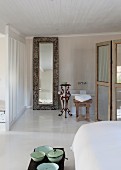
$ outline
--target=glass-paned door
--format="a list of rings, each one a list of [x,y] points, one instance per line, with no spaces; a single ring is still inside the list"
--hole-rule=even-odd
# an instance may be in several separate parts
[[[112,64],[112,119],[115,120],[121,120],[121,40],[115,40],[113,41],[112,42],[112,61],[113,59]]]
[[[96,113],[96,119],[99,120],[111,120],[111,104],[112,100],[111,89],[111,55],[111,41],[107,41],[109,42],[98,43],[97,46],[97,50],[96,63],[97,67],[96,78],[96,109],[95,107]]]

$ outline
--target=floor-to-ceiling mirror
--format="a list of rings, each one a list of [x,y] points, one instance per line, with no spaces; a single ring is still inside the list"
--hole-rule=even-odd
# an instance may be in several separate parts
[[[33,40],[33,108],[34,110],[39,109],[47,110],[50,109],[58,109],[58,92],[59,72],[59,64],[58,45],[58,38],[56,37],[35,37]]]

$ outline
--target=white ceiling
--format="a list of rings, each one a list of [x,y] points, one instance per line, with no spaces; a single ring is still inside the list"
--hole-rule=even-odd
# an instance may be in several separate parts
[[[4,28],[7,23],[11,25],[26,36],[39,36],[58,35],[81,34],[99,33],[114,32],[121,32],[121,0],[0,0],[0,32],[3,32]]]

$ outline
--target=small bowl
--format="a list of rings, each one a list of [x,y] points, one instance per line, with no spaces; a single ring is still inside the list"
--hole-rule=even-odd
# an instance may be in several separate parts
[[[57,163],[62,160],[63,156],[58,156],[60,157],[48,157],[48,159],[50,162]]]
[[[62,161],[63,155],[63,151],[59,149],[54,149],[54,150],[49,152],[47,155],[49,161],[51,162],[55,162],[56,163],[60,161],[61,159]]]
[[[44,146],[40,146],[36,148],[35,147],[35,151],[40,152],[42,151],[43,152],[47,155],[49,151],[52,151],[53,149],[51,146],[45,145]]]
[[[37,165],[37,170],[48,170],[46,169],[51,170],[58,170],[59,168],[59,166],[55,163],[44,163],[40,164],[38,167]]]
[[[36,152],[32,152],[30,155],[32,159],[36,162],[41,161],[44,159],[45,155],[45,153],[41,151],[42,152],[40,152],[34,151]]]

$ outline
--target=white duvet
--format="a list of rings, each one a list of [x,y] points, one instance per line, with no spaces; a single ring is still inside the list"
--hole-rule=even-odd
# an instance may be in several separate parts
[[[75,170],[121,170],[121,122],[115,121],[106,121],[104,122],[97,122],[84,125],[80,127],[76,134],[72,145],[72,149],[74,153],[75,161]]]

